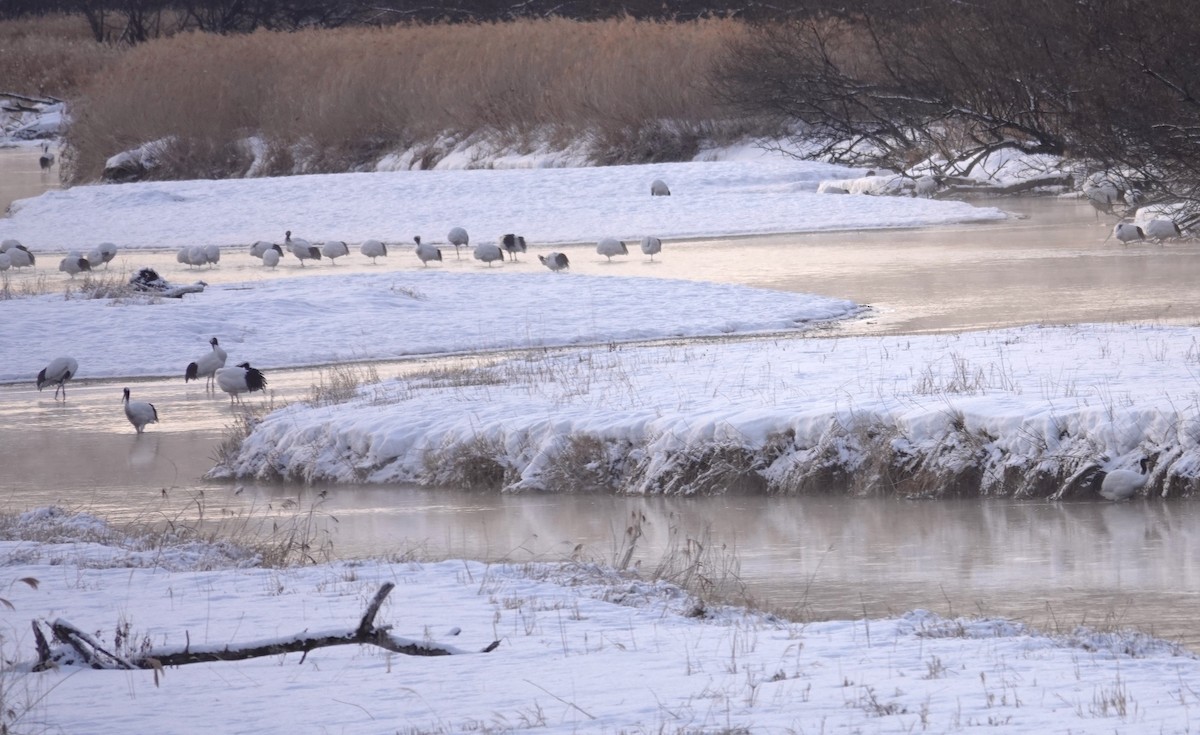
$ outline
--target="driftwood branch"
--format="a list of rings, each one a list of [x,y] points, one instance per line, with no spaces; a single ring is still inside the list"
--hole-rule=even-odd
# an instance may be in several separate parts
[[[239,660],[299,652],[305,655],[311,650],[340,645],[363,644],[372,645],[400,654],[416,656],[435,656],[454,655],[473,652],[433,643],[397,637],[390,634],[390,626],[375,626],[375,616],[395,584],[388,582],[382,585],[366,609],[357,627],[352,630],[315,633],[303,632],[290,637],[253,645],[192,649],[190,643],[180,650],[151,650],[129,659],[105,650],[93,638],[76,627],[62,620],[48,624],[55,640],[70,647],[75,656],[66,651],[53,654],[36,620],[34,626],[39,659],[33,668],[37,672],[63,663],[82,663],[96,669],[152,669],[196,663]],[[479,652],[488,653],[500,644],[495,640]]]
[[[949,186],[936,193],[935,198],[948,198],[965,194],[1004,195],[1012,195],[1036,188],[1050,186],[1072,186],[1073,178],[1068,174],[1052,174],[1034,178],[1004,186],[998,186],[975,182],[968,184],[959,184],[951,182]]]

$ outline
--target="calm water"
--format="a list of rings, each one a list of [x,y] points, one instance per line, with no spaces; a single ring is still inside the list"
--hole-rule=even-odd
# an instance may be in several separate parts
[[[120,409],[121,381],[72,383],[66,405],[26,385],[0,386],[0,446],[4,447],[1,508],[10,511],[56,503],[121,520],[196,519],[234,524],[310,513],[335,554],[346,557],[405,552],[499,560],[586,558],[612,562],[624,548],[624,530],[633,512],[647,518],[633,559],[650,566],[684,538],[701,539],[740,561],[740,574],[752,599],[822,618],[880,615],[922,606],[940,612],[1005,614],[1048,627],[1120,622],[1200,647],[1200,628],[1191,615],[1200,592],[1200,512],[1193,502],[1108,504],[954,500],[925,502],[827,497],[616,498],[604,496],[509,496],[407,487],[323,487],[206,483],[202,479],[223,431],[237,416],[227,400],[176,380],[133,383],[137,397],[171,409],[141,438],[133,434]],[[1102,243],[1107,232],[1087,206],[1050,200],[1004,201],[996,204],[1029,217],[1003,224],[922,231],[859,232],[665,244],[662,263],[649,264],[636,257],[609,266],[588,247],[566,248],[575,272],[715,280],[852,298],[875,307],[871,317],[839,329],[839,334],[924,332],[1040,322],[1141,319],[1190,323],[1200,320],[1200,301],[1191,297],[1200,267],[1200,245],[1124,247]],[[204,279],[210,283],[373,270],[352,255],[352,264],[299,268],[290,257],[273,273],[243,253],[229,251],[218,269],[189,273],[168,253],[123,253],[111,267],[126,272],[151,264],[173,281]],[[313,370],[271,372],[275,400],[298,398],[317,377]],[[377,270],[420,268],[415,256],[400,248]],[[498,275],[541,269],[531,254],[527,263],[495,269]],[[474,260],[456,261],[448,247],[444,269],[477,269]],[[381,378],[402,374],[415,363],[379,365]],[[9,159],[0,154],[0,182],[8,181]]]

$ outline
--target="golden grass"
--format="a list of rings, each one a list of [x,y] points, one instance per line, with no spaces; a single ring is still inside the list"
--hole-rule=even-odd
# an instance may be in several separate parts
[[[77,152],[75,180],[97,179],[108,156],[148,141],[175,136],[178,157],[159,175],[238,175],[248,163],[235,145],[238,138],[260,134],[269,146],[267,173],[340,170],[373,164],[382,154],[429,142],[443,135],[460,136],[482,131],[502,136],[511,144],[562,143],[588,133],[605,148],[600,157],[619,159],[621,145],[680,131],[695,136],[733,118],[709,90],[708,76],[730,43],[745,36],[745,26],[729,19],[666,24],[625,19],[588,23],[554,19],[510,23],[362,28],[224,36],[190,33],[149,42],[126,52],[93,81],[78,105],[69,141]]]
[[[72,98],[110,63],[122,54],[121,49],[95,42],[82,16],[51,16],[41,18],[0,21],[0,91],[20,94],[50,96],[62,99]]]

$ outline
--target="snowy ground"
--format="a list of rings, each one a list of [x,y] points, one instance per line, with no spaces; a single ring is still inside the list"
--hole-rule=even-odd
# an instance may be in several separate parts
[[[745,611],[714,609],[695,617],[696,603],[670,587],[625,579],[588,566],[493,567],[462,561],[422,564],[375,561],[283,569],[261,569],[250,560],[167,546],[127,554],[75,527],[53,544],[45,531],[9,532],[0,547],[13,583],[0,595],[16,609],[0,608],[3,658],[28,663],[34,656],[29,619],[63,617],[111,644],[118,626],[154,646],[229,644],[352,625],[382,580],[398,583],[380,618],[405,637],[446,641],[469,651],[500,639],[493,653],[417,660],[354,647],[249,661],[168,669],[162,677],[75,668],[31,675],[19,664],[0,672],[1,720],[13,732],[609,732],[962,732],[983,726],[1023,733],[1189,732],[1200,691],[1196,659],[1135,634],[1043,636],[1003,621],[943,620],[918,611],[893,620],[787,623]],[[358,466],[353,477],[410,473],[413,448],[471,436],[505,462],[514,482],[537,487],[566,438],[583,432],[602,441],[576,444],[577,467],[600,473],[615,438],[648,478],[669,478],[689,446],[759,444],[783,435],[766,481],[801,478],[805,460],[855,462],[851,431],[860,417],[897,430],[889,445],[1031,472],[1026,458],[1057,453],[1112,468],[1154,455],[1157,482],[1197,464],[1196,329],[1102,326],[911,338],[793,339],[572,351],[488,367],[509,385],[477,385],[451,377],[370,387],[358,404],[289,408],[268,418],[246,444],[246,471]],[[131,249],[214,243],[240,247],[290,228],[310,239],[439,239],[451,226],[464,225],[483,240],[515,229],[537,244],[595,241],[601,235],[662,237],[920,225],[996,219],[1003,213],[959,203],[814,193],[820,179],[854,176],[846,169],[763,159],[590,170],[422,172],[76,188],[25,201],[0,223],[0,239],[16,237],[43,255],[112,241]],[[55,352],[71,350],[94,376],[178,374],[180,353],[199,355],[208,336],[227,333],[231,356],[266,365],[307,364],[346,354],[364,359],[417,352],[787,329],[806,319],[844,317],[855,308],[845,302],[704,284],[549,274],[505,276],[503,287],[483,274],[384,274],[280,280],[239,288],[220,286],[182,302],[82,301],[46,296],[0,302],[7,323],[0,356],[5,376],[25,378]],[[613,295],[668,319],[648,329],[596,313]],[[395,338],[356,337],[355,318],[394,325]],[[453,314],[457,331],[424,328],[434,312]],[[651,178],[667,179],[672,197],[650,198]],[[161,352],[145,348],[147,330],[169,343]],[[512,309],[509,288],[520,289],[522,308]],[[40,579],[36,591],[16,580]]]
[[[724,161],[585,168],[408,171],[214,181],[194,181],[78,186],[13,203],[11,217],[0,219],[0,239],[16,238],[36,254],[90,249],[109,240],[124,249],[167,248],[206,244],[243,249],[258,240],[282,241],[285,230],[313,241],[336,239],[356,244],[369,238],[410,243],[414,234],[441,245],[452,227],[465,227],[475,244],[513,232],[525,236],[532,248],[561,243],[595,242],[606,235],[636,241],[646,235],[674,238],[919,226],[1004,219],[1002,211],[955,202],[889,197],[849,197],[817,194],[820,180],[857,175],[854,169],[790,159],[782,155],[757,152]],[[650,183],[661,178],[671,187],[671,197],[650,197]]]
[[[441,269],[273,280],[209,286],[204,293],[179,299],[128,298],[115,305],[111,300],[41,296],[2,302],[8,326],[0,350],[0,381],[27,381],[58,354],[73,355],[80,362],[80,377],[182,376],[186,364],[209,350],[208,340],[216,335],[233,365],[245,360],[262,369],[395,358],[418,355],[659,338],[799,329],[814,322],[848,317],[859,309],[852,302],[809,295],[766,291],[737,286],[651,278],[555,275],[537,265],[538,272],[500,275],[496,273],[449,273]]]
[[[67,537],[104,538],[95,543],[51,543],[11,540],[0,543],[11,575],[39,579],[37,590],[15,581],[4,593],[15,609],[0,609],[5,657],[19,660],[0,673],[10,732],[165,733],[211,732],[380,733],[540,732],[544,733],[913,732],[1104,733],[1121,732],[1188,733],[1200,707],[1200,660],[1170,645],[1131,633],[1112,634],[1080,629],[1048,636],[1000,619],[945,619],[921,610],[890,619],[802,623],[701,604],[669,584],[644,582],[583,563],[512,566],[459,561],[432,563],[371,561],[282,569],[255,568],[229,550],[194,545],[139,551],[87,518],[51,518],[39,511],[11,535],[53,538],[50,528],[68,526]],[[495,651],[434,658],[405,657],[370,647],[348,646],[242,661],[181,666],[163,671],[97,671],[74,666],[30,674],[36,656],[29,624],[33,617],[61,618],[92,634],[106,647],[125,651],[217,648],[282,639],[299,632],[351,631],[380,584],[396,583],[377,620],[395,636],[476,651],[498,639]],[[123,645],[114,640],[118,628],[128,637]]]
[[[1200,468],[1200,395],[1195,382],[1199,332],[1192,328],[1087,325],[924,336],[801,339],[572,351],[563,354],[523,356],[464,375],[409,379],[368,386],[355,401],[335,406],[292,405],[260,423],[229,470],[235,475],[357,482],[462,483],[464,469],[484,454],[492,457],[507,489],[600,489],[642,493],[723,492],[734,480],[777,493],[817,489],[830,471],[842,471],[871,488],[872,464],[882,453],[942,476],[945,492],[1097,496],[1069,482],[1088,467],[1136,469],[1143,456],[1152,458],[1151,482],[1144,492],[1176,495],[1190,491]],[[953,487],[953,478],[979,468],[980,476],[971,487]],[[918,485],[912,492],[938,494]]]

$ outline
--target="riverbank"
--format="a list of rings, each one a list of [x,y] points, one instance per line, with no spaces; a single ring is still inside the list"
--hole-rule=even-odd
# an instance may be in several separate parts
[[[578,561],[516,565],[458,561],[376,560],[267,569],[223,546],[166,543],[147,550],[95,519],[43,510],[27,514],[0,544],[14,575],[39,581],[36,587],[17,581],[4,595],[13,607],[0,609],[0,620],[14,635],[6,636],[4,722],[13,732],[32,728],[99,733],[184,732],[200,721],[221,732],[256,730],[379,732],[678,732],[805,731],[814,727],[872,733],[905,731],[962,732],[986,725],[1017,733],[1106,733],[1126,727],[1185,733],[1198,697],[1185,683],[1200,675],[1200,661],[1177,646],[1126,630],[1065,626],[1048,634],[1002,619],[943,616],[922,610],[895,616],[824,622],[798,620],[706,602],[667,582]],[[384,582],[397,584],[377,617],[398,638],[453,647],[464,654],[431,658],[395,655],[373,647],[343,646],[296,654],[140,671],[98,671],[72,664],[38,674],[28,670],[36,655],[28,623],[32,617],[60,618],[90,632],[100,645],[128,655],[186,645],[198,650],[285,639],[294,633],[351,629]],[[489,653],[474,653],[495,640],[500,645]],[[69,540],[54,539],[55,529],[66,529]]]

